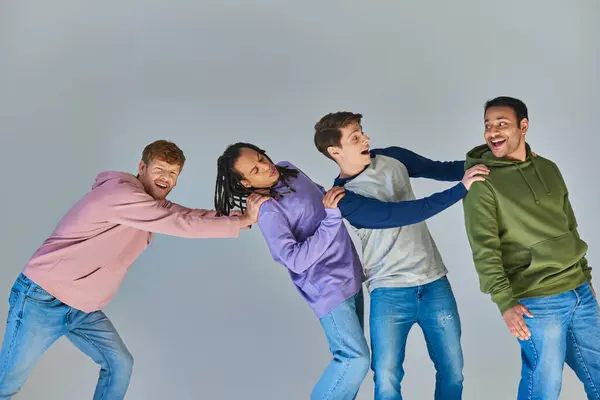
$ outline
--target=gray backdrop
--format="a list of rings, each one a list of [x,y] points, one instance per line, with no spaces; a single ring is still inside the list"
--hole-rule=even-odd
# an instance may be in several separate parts
[[[275,160],[290,160],[328,188],[337,172],[334,164],[314,150],[311,127],[323,113],[344,109],[364,113],[364,127],[374,146],[402,145],[434,159],[458,159],[483,140],[482,104],[496,95],[520,96],[530,107],[531,127],[527,137],[536,152],[557,162],[568,182],[582,237],[590,244],[589,259],[593,266],[598,259],[597,172],[598,120],[600,4],[597,0],[483,2],[479,0],[445,1],[227,1],[57,0],[53,1],[5,0],[0,3],[0,123],[2,163],[0,296],[7,296],[15,277],[68,208],[91,187],[97,172],[111,168],[134,172],[144,145],[160,137],[174,140],[183,148],[189,161],[170,200],[194,207],[212,207],[216,159],[226,145],[242,139],[263,146]],[[106,310],[136,358],[128,399],[305,399],[330,359],[327,343],[316,318],[294,289],[283,267],[273,262],[257,228],[234,240],[188,240],[161,236],[136,262],[117,296]],[[428,222],[448,266],[461,313],[465,359],[465,399],[514,399],[520,371],[519,348],[489,298],[480,293],[464,229],[460,203]],[[98,368],[65,339],[53,346],[38,364],[18,399],[91,399]],[[432,399],[434,372],[418,327],[409,337],[404,392],[407,399]],[[562,398],[571,400],[585,397],[581,385],[567,367]],[[439,182],[413,181],[419,198],[450,186]],[[373,398],[372,374],[368,374],[358,399]],[[0,314],[6,316],[7,302],[1,297]]]

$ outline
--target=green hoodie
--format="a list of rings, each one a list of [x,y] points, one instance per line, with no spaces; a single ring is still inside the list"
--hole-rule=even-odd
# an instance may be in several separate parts
[[[463,202],[466,228],[482,292],[489,294],[502,313],[518,303],[518,299],[554,295],[573,289],[587,281],[591,281],[591,270],[585,258],[587,244],[581,240],[577,231],[577,223],[568,196],[568,191],[558,167],[551,161],[539,156],[533,157],[527,144],[527,159],[523,162],[496,158],[486,144],[475,148],[468,153],[465,169],[482,163],[491,170],[485,182],[474,182]]]

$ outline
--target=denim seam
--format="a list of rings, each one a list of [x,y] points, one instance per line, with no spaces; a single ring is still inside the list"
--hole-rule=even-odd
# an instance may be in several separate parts
[[[0,371],[0,376],[2,376],[5,372],[7,365],[9,365],[9,361],[13,355],[15,345],[20,329],[22,325],[23,311],[25,304],[25,299],[21,302],[20,307],[16,308],[19,304],[19,297],[14,302],[12,309],[9,313],[9,319],[11,314],[15,314],[16,322],[15,320],[16,327],[7,347],[7,355],[5,363],[1,366]],[[19,296],[24,295],[23,291],[19,291]],[[7,318],[7,327],[9,322]]]
[[[333,386],[326,392],[322,398],[322,399],[326,399],[338,386],[345,376],[349,366],[349,364],[347,361],[343,361],[344,367],[342,374],[340,376]],[[342,338],[339,330],[334,318],[330,315],[329,317],[331,321],[333,327],[339,341],[343,344]]]
[[[435,352],[432,345],[430,343],[428,336],[423,328],[421,327],[426,342],[429,346],[429,348],[434,359],[432,360],[434,364],[436,371],[440,371],[440,366],[439,366],[437,354]],[[438,394],[437,392],[439,388],[441,386],[436,384],[436,397],[435,395],[436,399]]]
[[[15,309],[19,299],[20,293],[20,291],[13,288],[11,291],[10,296],[13,296],[13,294],[16,294],[16,299],[14,299],[11,305],[9,300],[9,309],[7,317],[7,323],[10,319],[10,318],[16,311]]]
[[[108,382],[103,389],[103,391],[101,395],[100,400],[104,399],[107,390],[110,385],[111,381],[113,375],[111,370],[111,366],[108,360],[108,359],[100,347],[97,346],[93,341],[88,338],[86,334],[79,332],[75,331],[74,331],[69,332],[71,333],[79,336],[89,343],[91,345],[98,350],[98,351],[102,356],[106,362],[109,374],[108,378]]]
[[[422,292],[421,295],[421,299],[419,296],[419,288],[421,288],[420,285],[417,289],[416,296],[416,310],[415,317],[413,323],[418,323],[420,311],[420,307],[422,299]]]
[[[17,326],[16,327],[13,334],[10,339],[7,346],[7,355],[5,361],[0,369],[0,377],[4,376],[7,367],[10,363],[9,362],[13,356],[16,340],[22,324],[20,319],[17,319],[15,322]]]
[[[596,398],[600,399],[600,393],[598,392],[598,388],[595,386],[588,368],[586,364],[580,351],[580,348],[578,344],[575,336],[571,328],[570,329],[569,327],[568,332],[572,341],[572,343],[576,351],[578,357],[582,365],[588,379],[589,385],[593,388],[596,395]]]
[[[595,386],[588,368],[585,362],[581,353],[579,345],[573,332],[571,328],[568,328],[568,333],[570,336],[573,345],[576,351],[578,357],[582,365],[587,377],[589,384],[593,388],[596,395],[596,398],[600,399],[600,394],[597,387]],[[575,307],[573,309],[571,316],[571,320],[568,325],[571,325],[576,311],[580,307],[582,299],[580,293],[574,289],[573,292],[575,293],[577,300]]]
[[[535,359],[535,363],[529,372],[529,400],[533,399],[532,398],[533,386],[533,371],[537,368],[538,360],[538,355],[534,344],[532,340],[533,339],[528,339],[529,343],[533,351],[534,359]]]

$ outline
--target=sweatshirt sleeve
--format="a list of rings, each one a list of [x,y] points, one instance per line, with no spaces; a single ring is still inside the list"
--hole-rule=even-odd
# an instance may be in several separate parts
[[[501,246],[496,211],[496,199],[491,189],[486,182],[474,182],[463,202],[466,228],[468,238],[472,251],[475,267],[479,277],[481,291],[490,295],[502,313],[519,303],[514,297],[510,283],[505,272],[502,260]]]
[[[239,237],[240,224],[238,216],[226,217],[216,217],[214,211],[210,210],[190,209],[171,202],[167,200],[158,201],[153,198],[142,189],[134,185],[122,182],[118,187],[106,193],[103,199],[106,220],[138,229],[155,233],[188,238],[218,238]]]
[[[164,200],[169,204],[169,205],[173,211],[184,213],[188,213],[196,215],[200,215],[206,217],[216,217],[216,211],[214,210],[210,210],[193,208],[189,208],[179,205],[179,204]]]
[[[359,229],[384,229],[405,226],[422,222],[453,205],[464,197],[467,192],[464,184],[460,183],[451,188],[422,199],[396,202],[387,202],[357,194],[346,189],[345,194],[338,204],[343,216],[350,224]]]
[[[568,225],[570,230],[574,236],[581,240],[578,230],[578,224],[573,210],[572,205],[569,199],[569,194],[567,189],[564,197],[563,208],[568,220]],[[587,281],[591,283],[592,277],[592,269],[589,265],[586,257],[585,256],[580,260],[580,264]],[[566,184],[560,173],[557,168],[556,168],[563,183],[566,189]]]
[[[326,209],[326,217],[322,220],[320,225],[313,235],[302,241],[298,241],[291,230],[288,220],[284,215],[276,211],[271,211],[261,212],[259,216],[258,224],[272,255],[274,260],[280,262],[293,272],[299,274],[305,271],[314,265],[322,256],[329,247],[335,238],[339,230],[342,223],[342,218],[339,209]]]
[[[449,181],[453,182],[462,180],[465,172],[465,161],[452,161],[446,162],[438,161],[434,161],[406,149],[398,147],[389,147],[384,149],[376,149],[371,152],[375,154],[379,154],[394,158],[404,164],[408,171],[410,177],[417,178],[427,178],[442,181]]]
[[[567,193],[564,200],[564,209],[568,219],[569,227],[574,236],[581,240],[577,227],[577,223],[575,215]],[[580,265],[582,269],[587,281],[591,283],[592,277],[592,269],[589,265],[586,257],[584,256],[580,261]]]

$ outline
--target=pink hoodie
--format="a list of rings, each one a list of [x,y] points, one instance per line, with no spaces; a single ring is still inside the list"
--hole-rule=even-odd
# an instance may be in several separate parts
[[[157,201],[150,196],[136,177],[128,173],[109,171],[98,175],[91,191],[75,204],[61,220],[53,233],[36,252],[22,271],[26,276],[65,304],[85,312],[92,312],[104,308],[117,291],[130,266],[149,244],[152,238],[152,232],[188,238],[215,238],[238,237],[240,230],[239,217],[216,217],[214,211],[190,209],[165,200]]]

